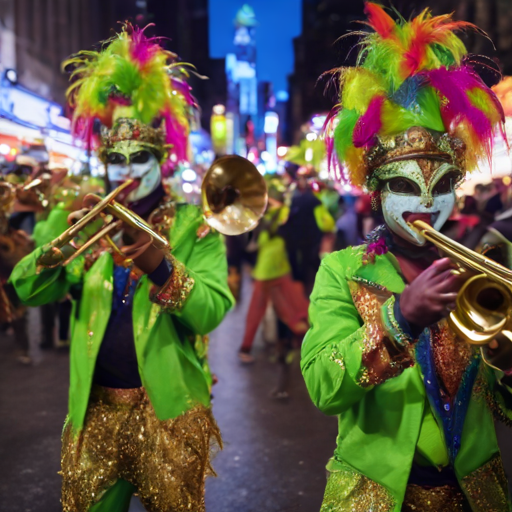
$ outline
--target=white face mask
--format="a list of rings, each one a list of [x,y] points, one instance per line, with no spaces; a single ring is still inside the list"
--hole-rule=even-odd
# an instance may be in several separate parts
[[[432,226],[435,230],[440,230],[451,214],[456,203],[455,186],[459,181],[461,173],[456,167],[448,163],[429,162],[429,167],[423,170],[417,160],[406,160],[389,163],[376,171],[376,176],[385,183],[381,192],[381,198],[384,220],[391,231],[408,242],[421,246],[425,244],[426,240],[407,224],[407,214],[429,215]]]
[[[127,180],[132,179],[139,183],[138,187],[133,190],[128,196],[126,200],[130,203],[137,201],[146,197],[156,189],[161,181],[161,174],[159,162],[155,156],[150,152],[145,150],[141,151],[139,150],[130,154],[111,152],[108,156],[107,172],[109,180],[113,188],[117,187]]]
[[[426,239],[409,226],[404,218],[405,213],[431,214],[433,228],[439,231],[448,219],[455,205],[455,192],[436,196],[432,200],[431,206],[425,206],[420,196],[408,195],[396,193],[384,189],[381,196],[382,201],[383,215],[386,223],[392,232],[411,243],[421,246],[426,243]]]

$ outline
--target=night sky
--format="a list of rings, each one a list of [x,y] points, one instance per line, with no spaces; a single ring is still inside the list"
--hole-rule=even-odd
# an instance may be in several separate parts
[[[237,12],[244,3],[248,3],[254,10],[259,24],[257,28],[257,72],[259,81],[271,81],[274,85],[274,91],[287,90],[287,75],[293,71],[293,64],[294,60],[292,38],[301,34],[301,8],[302,2],[298,0],[254,0],[246,2],[242,0],[210,0],[209,5],[210,40],[210,53],[212,58],[223,58],[228,53],[233,52],[234,19]]]

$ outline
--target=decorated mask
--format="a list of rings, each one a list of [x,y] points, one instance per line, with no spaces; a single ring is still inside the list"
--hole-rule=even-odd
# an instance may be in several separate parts
[[[126,199],[129,203],[137,201],[149,195],[157,188],[161,181],[161,174],[159,162],[154,154],[142,145],[137,144],[130,141],[123,141],[119,143],[106,154],[106,167],[109,181],[114,189],[129,179],[133,179],[137,185],[130,193]]]
[[[442,227],[450,215],[455,205],[455,188],[462,178],[462,174],[458,168],[450,163],[435,160],[419,159],[417,160],[404,160],[390,163],[377,170],[375,174],[383,184],[381,191],[381,199],[384,219],[392,232],[411,243],[418,245],[424,245],[426,240],[407,224],[418,219],[423,220],[438,230]]]

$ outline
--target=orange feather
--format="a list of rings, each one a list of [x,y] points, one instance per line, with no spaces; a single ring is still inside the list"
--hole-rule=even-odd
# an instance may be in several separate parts
[[[451,14],[432,17],[429,9],[426,9],[411,21],[411,37],[407,49],[404,54],[401,67],[403,72],[404,78],[410,76],[422,68],[426,57],[427,47],[432,44],[436,44],[444,45],[448,43],[448,38],[453,35],[453,31],[458,30],[462,30],[471,28],[475,30],[476,26],[468,22],[460,21],[454,21]]]
[[[394,38],[395,34],[394,34],[396,23],[385,11],[380,5],[369,2],[365,2],[365,12],[368,16],[368,20],[367,24],[384,39],[390,38]]]

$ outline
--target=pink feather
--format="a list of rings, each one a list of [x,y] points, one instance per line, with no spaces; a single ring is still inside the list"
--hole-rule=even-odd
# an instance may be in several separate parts
[[[358,120],[353,133],[353,143],[355,147],[371,147],[375,142],[375,138],[382,126],[382,121],[381,117],[382,113],[382,107],[385,99],[383,95],[376,95],[371,101],[366,112]]]
[[[178,162],[187,160],[187,141],[188,139],[186,130],[175,118],[171,111],[167,110],[164,114],[166,133],[166,143],[172,145],[172,150],[175,154]]]
[[[486,87],[476,73],[470,67],[464,66],[452,70],[441,68],[424,72],[430,83],[447,100],[442,106],[441,113],[446,126],[450,126],[450,131],[456,128],[456,125],[462,121],[466,121],[485,149],[488,158],[491,158],[492,146],[492,141],[495,131],[492,120],[480,109],[471,104],[467,91],[478,88],[486,92],[495,104],[497,112],[503,123],[504,119],[503,109],[492,91]]]
[[[127,22],[127,31],[131,34],[130,51],[132,58],[142,66],[146,64],[160,48],[158,44],[157,45],[158,38],[149,38],[145,36],[144,31],[149,27],[155,24],[150,24],[142,29],[137,26],[133,26]]]

